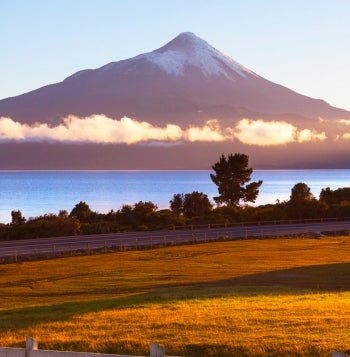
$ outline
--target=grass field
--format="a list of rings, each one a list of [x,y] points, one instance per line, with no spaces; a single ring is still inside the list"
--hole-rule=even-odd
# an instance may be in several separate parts
[[[350,237],[315,239],[306,238],[292,239],[277,239],[211,243],[163,248],[153,250],[124,252],[4,265],[0,265],[0,346],[22,346],[26,335],[37,338],[40,348],[117,353],[147,354],[149,343],[155,341],[164,344],[168,354],[191,356],[327,356],[332,349],[350,351]]]

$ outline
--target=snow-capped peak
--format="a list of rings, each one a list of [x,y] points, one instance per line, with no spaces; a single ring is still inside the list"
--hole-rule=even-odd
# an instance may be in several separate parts
[[[152,52],[140,55],[134,59],[142,58],[147,60],[160,68],[169,74],[176,75],[184,75],[186,69],[190,67],[194,67],[200,70],[205,76],[209,76],[213,75],[218,76],[222,75],[231,79],[235,79],[235,74],[245,78],[249,74],[255,76],[255,73],[244,67],[229,57],[225,55],[191,32],[183,32],[164,46]]]

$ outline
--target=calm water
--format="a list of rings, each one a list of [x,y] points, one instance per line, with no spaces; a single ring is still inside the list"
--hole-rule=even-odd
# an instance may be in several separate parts
[[[209,178],[210,171],[0,171],[0,221],[7,222],[10,218],[10,211],[14,209],[20,209],[26,217],[30,217],[46,213],[56,213],[61,209],[71,210],[74,205],[81,200],[85,201],[95,210],[102,212],[120,208],[123,203],[134,203],[140,200],[150,200],[154,202],[161,208],[166,208],[173,194],[190,192],[195,190],[205,192],[211,197],[216,196],[216,187]],[[332,188],[350,186],[350,170],[256,170],[253,175],[253,179],[262,179],[263,182],[257,204],[268,203],[273,203],[278,199],[283,200],[289,197],[291,187],[298,182],[306,182],[311,188],[313,193],[317,196],[321,189],[328,186]]]

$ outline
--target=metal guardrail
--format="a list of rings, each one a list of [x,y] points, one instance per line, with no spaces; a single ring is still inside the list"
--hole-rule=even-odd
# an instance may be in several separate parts
[[[299,219],[272,220],[258,221],[249,221],[226,223],[216,223],[192,225],[177,226],[173,226],[169,228],[170,230],[193,229],[203,228],[236,227],[242,227],[256,225],[273,225],[285,224],[308,223],[312,223],[338,221],[349,221],[350,217],[325,217],[321,218]]]
[[[311,223],[315,223],[332,222],[350,221],[350,217],[332,217],[328,218],[297,219],[276,220],[256,221],[233,222],[231,223],[212,223],[206,224],[175,226],[168,227],[167,229],[153,230],[124,231],[120,231],[108,233],[94,234],[73,235],[67,236],[45,237],[39,238],[27,238],[28,241],[35,239],[53,239],[70,238],[74,239],[78,237],[91,237],[98,236],[100,239],[105,238],[107,239],[117,234],[134,235],[140,235],[140,233],[153,232],[164,232],[168,231],[187,230],[209,229],[222,228],[245,227],[253,226],[274,225]],[[16,241],[16,239],[12,239],[10,240],[0,240],[0,243],[5,242],[9,242]]]

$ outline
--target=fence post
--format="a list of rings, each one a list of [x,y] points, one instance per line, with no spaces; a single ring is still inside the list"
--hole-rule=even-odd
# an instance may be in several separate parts
[[[157,343],[152,342],[150,345],[150,357],[165,357],[165,350],[163,346]]]
[[[30,357],[31,353],[31,351],[36,350],[38,350],[38,345],[37,341],[32,338],[27,336],[26,339],[25,357]]]

